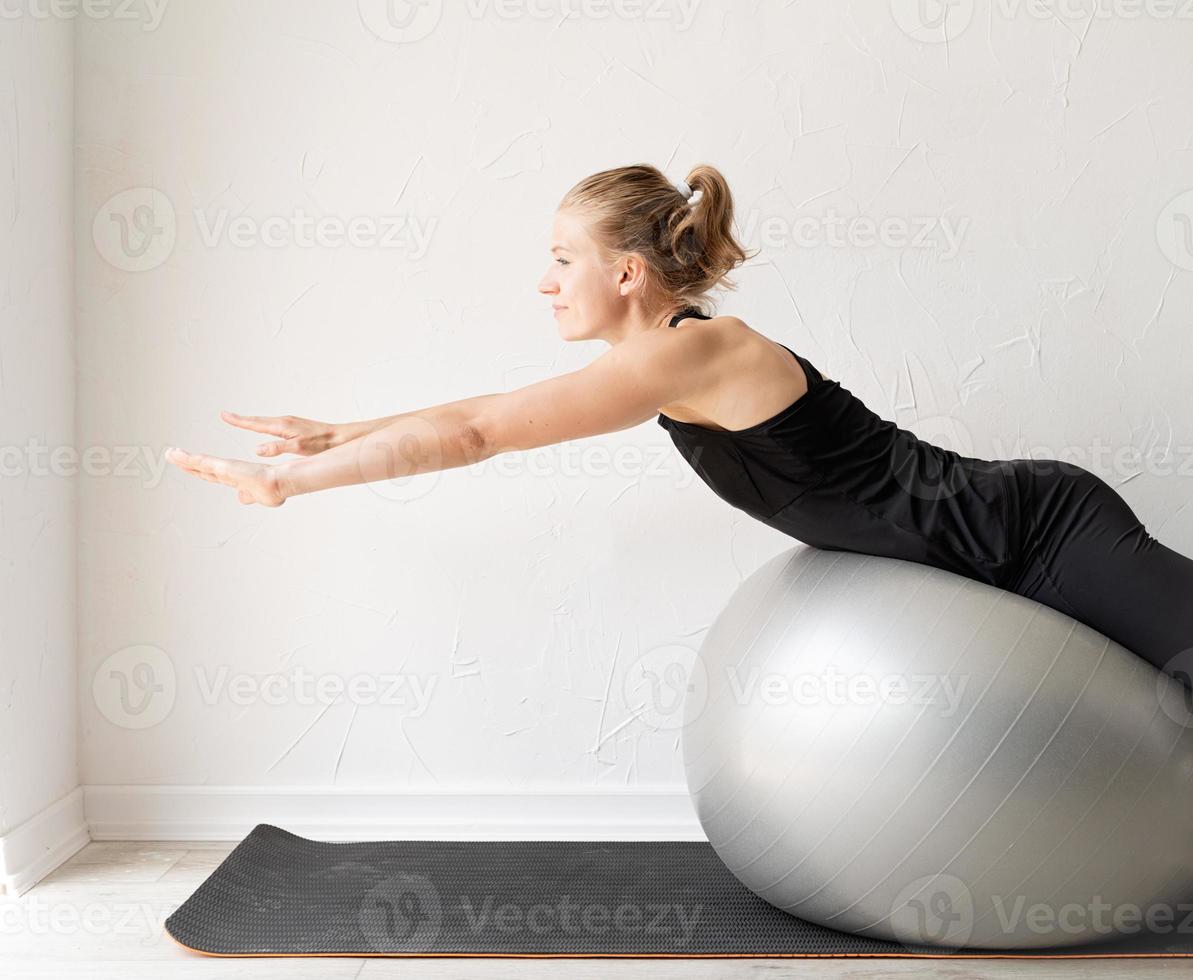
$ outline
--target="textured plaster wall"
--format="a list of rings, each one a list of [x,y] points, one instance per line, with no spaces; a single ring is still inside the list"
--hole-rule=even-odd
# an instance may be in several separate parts
[[[672,663],[686,661],[740,577],[792,542],[724,505],[693,477],[654,422],[613,435],[399,483],[345,488],[293,499],[277,511],[240,505],[231,491],[177,473],[161,459],[166,445],[246,459],[264,438],[222,424],[218,410],[342,420],[372,417],[527,384],[586,364],[604,345],[561,342],[536,284],[546,268],[551,211],[569,185],[596,169],[649,160],[677,179],[696,161],[721,166],[735,190],[743,239],[761,251],[720,306],[801,352],[881,414],[938,443],[978,456],[1065,455],[1110,478],[1163,541],[1193,555],[1193,397],[1188,380],[1193,350],[1193,12],[1174,5],[958,3],[936,24],[914,2],[429,4],[404,21],[381,3],[176,1],[136,19],[79,20],[77,151],[79,443],[111,454],[81,481],[80,670],[84,782],[490,788],[682,785]],[[354,243],[304,222],[357,220]],[[360,685],[337,699],[319,696],[316,681]]]

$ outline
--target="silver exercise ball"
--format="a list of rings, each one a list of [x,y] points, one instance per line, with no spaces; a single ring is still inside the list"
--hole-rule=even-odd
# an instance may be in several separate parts
[[[835,929],[916,946],[999,949],[1075,946],[1150,932],[1189,932],[1193,918],[1193,719],[1183,685],[1091,628],[1033,600],[917,562],[800,547],[776,556],[743,582],[707,633],[685,703],[682,743],[687,782],[702,826],[717,854],[735,876],[762,899],[794,915]]]

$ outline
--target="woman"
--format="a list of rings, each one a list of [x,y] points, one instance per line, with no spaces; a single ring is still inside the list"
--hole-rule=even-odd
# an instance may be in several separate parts
[[[280,437],[256,450],[264,457],[292,453],[308,458],[267,465],[170,450],[166,458],[189,473],[236,488],[241,502],[279,506],[291,495],[466,465],[494,456],[629,428],[655,416],[702,479],[728,503],[811,546],[895,557],[937,566],[1037,600],[1092,626],[1187,683],[1193,644],[1193,562],[1154,540],[1121,497],[1099,477],[1077,466],[1050,460],[980,461],[937,447],[877,416],[838,382],[824,377],[806,358],[756,332],[736,316],[711,316],[701,308],[703,297],[748,257],[732,234],[732,195],[717,169],[701,165],[674,186],[653,166],[637,165],[596,173],[567,192],[554,219],[551,268],[538,287],[551,298],[560,335],[566,340],[602,339],[611,349],[580,370],[505,393],[484,395],[361,423],[334,425],[302,419],[222,415],[232,425]]]

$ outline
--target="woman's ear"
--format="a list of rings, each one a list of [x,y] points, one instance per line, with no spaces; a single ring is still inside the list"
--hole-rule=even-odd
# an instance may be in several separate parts
[[[623,296],[627,296],[634,291],[643,288],[645,281],[645,260],[637,253],[632,253],[621,260],[618,284],[619,293]]]

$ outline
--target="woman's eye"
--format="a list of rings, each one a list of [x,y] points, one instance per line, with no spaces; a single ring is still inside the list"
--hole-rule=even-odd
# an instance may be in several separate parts
[[[561,257],[557,257],[556,261],[560,263],[561,264],[565,265],[570,264],[565,259]]]

